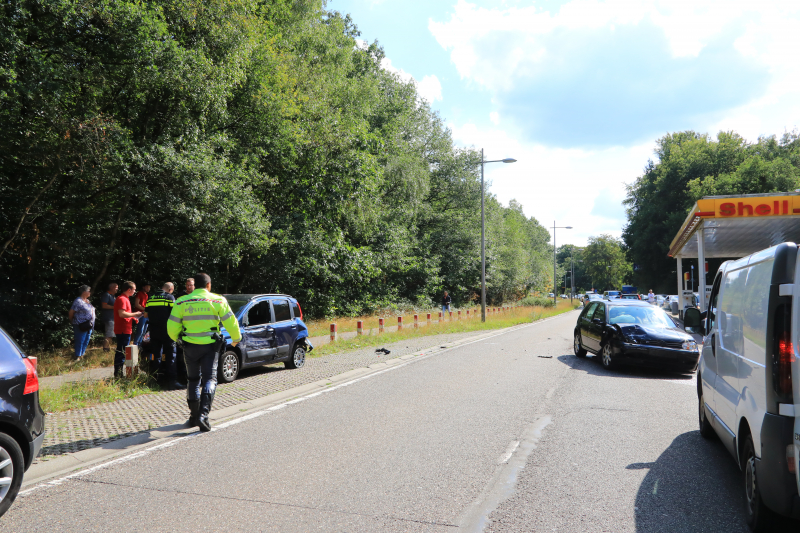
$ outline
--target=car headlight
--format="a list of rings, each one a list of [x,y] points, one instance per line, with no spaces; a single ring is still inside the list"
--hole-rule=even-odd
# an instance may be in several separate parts
[[[698,346],[695,340],[688,340],[683,342],[682,347],[683,350],[692,351],[696,351],[698,350]]]

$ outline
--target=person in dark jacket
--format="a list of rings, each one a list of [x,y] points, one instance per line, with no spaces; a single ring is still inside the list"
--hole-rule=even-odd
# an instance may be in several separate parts
[[[451,307],[451,298],[447,291],[445,290],[443,295],[442,302],[442,310],[443,316],[447,316],[445,315],[450,311]]]
[[[167,324],[176,299],[172,294],[175,286],[170,282],[166,282],[160,291],[149,298],[145,306],[145,316],[149,321],[150,342],[149,346],[154,356],[154,362],[158,361],[158,378],[163,388],[170,390],[184,390],[187,386],[177,381],[176,352],[176,345],[167,332]]]

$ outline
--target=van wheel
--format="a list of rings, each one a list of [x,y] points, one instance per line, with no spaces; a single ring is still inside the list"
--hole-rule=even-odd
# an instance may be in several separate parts
[[[759,480],[758,480],[753,442],[752,438],[749,434],[744,443],[743,452],[744,468],[745,500],[746,522],[752,531],[758,533],[772,530],[771,529],[774,517],[773,512],[764,505],[760,493]]]
[[[218,381],[224,383],[229,383],[234,381],[237,377],[241,366],[237,354],[233,351],[226,351],[219,362],[218,377]]]
[[[699,419],[699,427],[701,436],[706,439],[711,439],[716,434],[707,417],[704,402],[704,398],[702,390],[702,385],[699,383],[698,386]],[[698,383],[700,380],[700,376],[698,376]]]
[[[603,367],[607,369],[613,369],[616,365],[613,359],[613,349],[610,341],[605,343],[602,347],[601,352],[601,362]]]
[[[580,334],[576,333],[574,341],[574,353],[577,357],[581,358],[585,358],[587,354],[587,350],[582,347],[581,342],[581,338]]]
[[[285,368],[290,369],[295,369],[300,368],[304,365],[306,352],[304,344],[299,342],[294,345],[291,359],[285,362]]]
[[[0,432],[0,517],[6,512],[14,501],[20,489],[24,473],[24,460],[22,452],[17,442],[13,438],[6,434]]]

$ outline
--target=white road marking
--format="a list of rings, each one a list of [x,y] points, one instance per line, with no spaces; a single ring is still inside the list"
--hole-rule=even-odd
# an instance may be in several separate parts
[[[518,447],[520,443],[519,441],[512,441],[509,445],[506,451],[500,458],[498,461],[498,464],[505,464],[511,457]]]
[[[418,356],[403,363],[363,376],[355,378],[316,392],[280,403],[270,407],[215,425],[211,431],[218,431],[262,416],[269,413],[318,396],[400,368],[412,363],[440,353],[441,351]],[[167,442],[102,463],[67,475],[54,480],[43,482],[18,493],[18,496],[26,496],[39,489],[60,485],[65,482],[78,477],[87,475],[103,469],[147,456],[156,451],[170,447],[201,435],[202,433],[198,431],[181,437],[177,437]],[[499,333],[472,341],[463,343],[446,349],[447,351],[483,341],[522,329],[541,324],[548,321],[563,317],[563,314],[539,321],[510,328]]]
[[[460,530],[475,533],[481,533],[489,523],[489,516],[504,501],[513,494],[520,471],[524,468],[529,456],[535,448],[542,435],[543,429],[552,422],[552,417],[548,415],[542,415],[527,428],[518,446],[506,462],[500,465],[495,473],[478,498],[467,508],[458,521]]]

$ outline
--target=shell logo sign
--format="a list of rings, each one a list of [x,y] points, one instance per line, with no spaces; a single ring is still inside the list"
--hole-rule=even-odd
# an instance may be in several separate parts
[[[793,215],[800,214],[800,196],[770,196],[768,197],[748,197],[732,198],[704,199],[697,202],[698,211],[694,215],[702,217],[727,218],[776,216]]]

